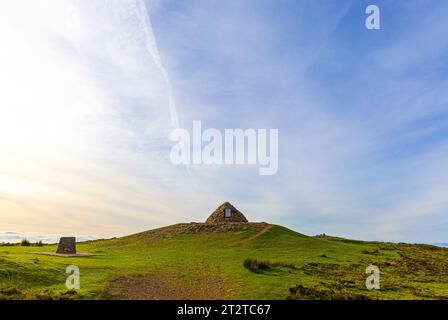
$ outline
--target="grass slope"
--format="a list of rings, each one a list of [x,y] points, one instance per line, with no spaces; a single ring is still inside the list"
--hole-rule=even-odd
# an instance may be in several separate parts
[[[0,247],[0,299],[68,299],[120,299],[124,298],[141,299],[364,299],[448,299],[448,249],[424,245],[413,245],[355,241],[337,238],[313,238],[295,232],[281,226],[251,223],[220,227],[197,224],[181,224],[116,239],[95,241],[78,244],[78,251],[98,254],[91,257],[76,257],[70,258],[39,255],[32,253],[38,251],[56,251],[56,246],[32,247]],[[381,268],[381,291],[368,291],[365,287],[365,269],[371,263]],[[65,268],[69,265],[79,266],[81,273],[81,289],[76,292],[67,292],[65,285]]]

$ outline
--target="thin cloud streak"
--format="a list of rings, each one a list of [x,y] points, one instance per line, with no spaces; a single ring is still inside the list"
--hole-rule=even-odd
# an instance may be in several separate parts
[[[447,114],[446,22],[442,17],[447,5],[439,2],[422,12],[423,2],[392,4],[380,0],[378,4],[383,10],[383,30],[376,33],[364,29],[365,1],[344,2],[331,1],[318,5],[311,1],[237,1],[215,2],[191,1],[180,4],[176,1],[146,2],[149,17],[142,1],[46,1],[32,2],[1,4],[0,34],[2,41],[0,87],[7,88],[0,98],[0,151],[0,195],[0,216],[3,230],[49,234],[91,234],[102,237],[118,236],[176,222],[201,221],[221,202],[230,200],[252,220],[278,223],[307,234],[325,233],[361,239],[424,242],[447,242],[446,195],[448,188],[446,164],[448,159],[446,118]],[[280,128],[279,175],[259,178],[256,167],[192,166],[189,175],[185,168],[173,166],[169,160],[169,133],[174,126],[190,128],[193,120],[200,120],[208,128]],[[80,30],[51,22],[47,9],[53,6],[60,15],[75,6],[80,12]]]

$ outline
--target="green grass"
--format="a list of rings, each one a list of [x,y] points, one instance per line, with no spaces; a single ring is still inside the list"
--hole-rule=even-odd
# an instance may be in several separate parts
[[[225,230],[203,230],[201,226],[178,225],[123,238],[95,241],[78,244],[78,251],[98,254],[91,257],[76,257],[72,258],[38,255],[32,252],[56,251],[56,246],[31,247],[15,246],[0,246],[0,299],[90,299],[125,298],[129,292],[151,291],[158,292],[172,292],[173,297],[182,292],[182,297],[201,298],[248,299],[448,299],[448,250],[432,246],[353,241],[337,238],[317,238],[309,237],[275,225],[257,237],[261,227],[250,224]],[[381,290],[370,291],[365,288],[365,268],[372,263],[381,269]],[[79,266],[81,275],[81,289],[76,292],[67,292],[65,268],[69,265]],[[126,285],[130,286],[126,292]]]

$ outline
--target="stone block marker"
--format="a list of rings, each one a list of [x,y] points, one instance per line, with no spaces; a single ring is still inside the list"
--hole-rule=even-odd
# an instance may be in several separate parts
[[[59,243],[56,253],[61,254],[76,254],[76,237],[61,237]]]

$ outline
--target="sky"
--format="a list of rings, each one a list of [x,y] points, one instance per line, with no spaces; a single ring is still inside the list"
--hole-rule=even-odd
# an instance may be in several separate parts
[[[445,17],[448,3],[440,1],[376,1],[247,0],[243,1],[99,0],[20,0],[0,2],[0,239],[29,235],[42,239],[52,239],[57,235],[75,235],[79,237],[115,237],[180,222],[203,221],[221,202],[230,201],[251,220],[279,224],[309,235],[323,233],[355,239],[415,242],[448,242],[448,22]],[[259,176],[257,166],[206,165],[174,166],[168,157],[172,146],[169,136],[174,127],[190,129],[196,119],[206,128],[254,128],[279,130],[279,170],[275,176]],[[365,8],[371,4],[378,5],[381,13],[381,30],[367,30]]]

